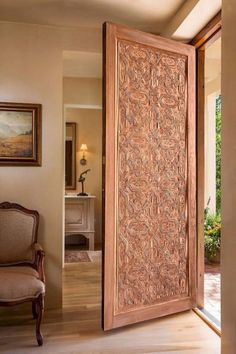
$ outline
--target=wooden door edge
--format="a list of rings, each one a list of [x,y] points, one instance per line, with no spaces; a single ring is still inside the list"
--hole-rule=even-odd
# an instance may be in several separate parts
[[[207,24],[207,25],[203,27],[203,29],[188,43],[198,49],[208,42],[212,36],[216,34],[222,27],[222,15],[220,10]]]
[[[164,317],[169,316],[183,312],[192,310],[197,305],[191,297],[187,297],[182,299],[174,300],[168,303],[162,303],[154,305],[150,307],[134,310],[133,310],[128,313],[127,312],[123,314],[122,313],[114,315],[113,320],[111,326],[106,326],[104,330],[109,330],[133,324],[140,323],[144,322],[148,320],[152,320]],[[127,319],[127,313],[129,317]]]

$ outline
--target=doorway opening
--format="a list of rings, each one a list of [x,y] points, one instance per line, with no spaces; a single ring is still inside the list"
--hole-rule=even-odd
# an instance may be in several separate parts
[[[140,289],[137,289],[137,293],[134,292],[133,279],[138,275],[137,270],[143,269],[147,273],[147,268],[142,268],[145,257],[150,258],[148,254],[152,255],[152,261],[157,259],[157,254],[159,257],[159,247],[153,247],[153,242],[143,242],[140,238],[140,242],[134,242],[132,244],[132,237],[127,236],[131,243],[130,247],[126,238],[119,234],[119,238],[118,242],[113,236],[117,230],[117,215],[121,232],[131,232],[131,236],[136,235],[135,241],[137,241],[137,235],[142,236],[142,231],[145,235],[149,227],[147,227],[147,218],[150,218],[150,225],[156,230],[152,223],[154,213],[160,214],[160,211],[156,206],[157,201],[159,197],[147,199],[143,198],[140,192],[140,186],[147,186],[146,175],[140,181],[140,172],[142,169],[138,168],[138,174],[136,171],[136,166],[133,162],[135,158],[139,161],[138,167],[143,166],[146,168],[148,160],[146,156],[150,157],[150,161],[159,161],[160,155],[155,156],[157,150],[154,146],[158,140],[154,140],[148,130],[154,126],[159,130],[159,125],[155,121],[160,116],[156,114],[156,103],[152,100],[153,110],[148,117],[153,120],[150,124],[142,126],[142,122],[146,122],[145,108],[141,106],[146,104],[146,98],[143,102],[140,95],[129,95],[127,91],[130,87],[125,80],[130,80],[130,74],[125,72],[127,69],[127,61],[132,67],[133,53],[140,55],[136,51],[136,44],[128,44],[132,47],[127,55],[126,62],[122,62],[124,59],[124,53],[126,53],[126,42],[119,47],[120,62],[116,68],[115,52],[105,59],[110,61],[107,65],[106,78],[106,97],[109,101],[109,105],[105,104],[108,120],[106,123],[106,133],[110,140],[106,147],[110,154],[109,165],[110,171],[105,175],[110,177],[106,179],[106,231],[109,230],[105,235],[106,240],[104,270],[104,278],[110,280],[104,283],[104,293],[103,300],[105,305],[113,302],[111,306],[104,306],[104,316],[106,323],[104,329],[106,330],[120,326],[124,324],[133,323],[136,321],[135,312],[130,316],[130,309],[132,305],[137,314],[140,310],[140,321],[149,318],[153,318],[153,308],[149,309],[147,305],[142,303],[143,296],[140,295]],[[94,289],[89,287],[93,281],[93,277],[89,279],[89,269],[91,272],[92,267],[86,266],[85,263],[92,263],[90,252],[94,252],[94,242],[96,238],[95,234],[96,228],[92,229],[85,229],[85,227],[90,227],[98,220],[93,212],[93,218],[91,214],[94,209],[94,203],[96,196],[86,189],[91,173],[91,169],[88,164],[89,155],[91,143],[89,139],[82,137],[78,143],[77,133],[72,133],[72,126],[76,127],[76,132],[88,123],[90,130],[97,125],[89,120],[90,110],[94,111],[99,110],[98,104],[88,102],[88,95],[91,99],[91,87],[86,89],[86,83],[87,77],[72,77],[64,75],[64,94],[65,122],[68,126],[68,133],[65,138],[68,151],[66,145],[66,157],[71,153],[75,159],[75,164],[71,161],[67,164],[75,168],[74,172],[68,173],[66,163],[65,179],[67,184],[67,177],[69,176],[69,182],[71,182],[72,176],[77,175],[74,187],[67,186],[65,198],[65,241],[66,251],[76,251],[78,254],[85,253],[88,259],[78,261],[76,266],[72,266],[70,261],[65,260],[65,269],[70,271],[65,273],[65,285],[66,283],[66,277],[76,279],[72,287],[64,288],[64,293],[70,293],[68,306],[71,306],[71,301],[77,306],[86,306],[90,305],[100,307],[101,294],[97,292],[96,302],[88,303],[90,292],[94,294]],[[184,272],[190,277],[189,282],[182,281],[174,282],[174,288],[176,283],[183,290],[173,289],[178,292],[174,300],[176,305],[176,299],[181,293],[180,300],[180,307],[176,308],[177,313],[182,309],[192,308],[195,301],[195,269],[196,263],[195,258],[195,249],[196,243],[193,236],[195,235],[195,222],[196,220],[194,210],[196,205],[195,200],[195,159],[189,159],[188,170],[185,170],[186,166],[185,161],[187,151],[189,155],[186,157],[194,156],[195,152],[195,123],[194,106],[190,106],[189,115],[187,118],[191,124],[192,128],[187,131],[189,135],[187,141],[186,135],[185,124],[180,130],[183,143],[180,147],[178,138],[176,139],[177,145],[172,151],[173,156],[169,156],[169,150],[165,148],[170,143],[166,141],[170,138],[167,133],[169,126],[158,131],[164,141],[163,146],[163,155],[168,151],[167,155],[164,160],[167,161],[175,161],[176,155],[175,150],[179,155],[182,148],[184,158],[179,158],[178,163],[183,164],[177,172],[184,170],[184,174],[183,185],[182,191],[186,196],[185,188],[188,188],[188,195],[193,197],[187,201],[188,209],[192,211],[188,216],[191,222],[186,221],[186,205],[182,202],[185,198],[180,198],[180,190],[173,189],[176,194],[176,200],[180,205],[178,210],[182,210],[181,215],[183,221],[183,225],[189,225],[189,231],[188,254],[185,253],[185,262],[183,265]],[[209,78],[206,74],[207,65],[212,68],[211,58],[212,52],[207,55],[205,46],[201,59],[203,64],[202,86],[201,88],[203,92],[202,98],[203,102],[203,142],[215,147],[212,151],[216,154],[217,149],[216,144],[216,140],[217,133],[213,134],[215,140],[212,142],[208,137],[212,138],[212,134],[207,132],[212,130],[212,126],[211,121],[214,121],[216,131],[216,117],[220,116],[220,88],[212,92],[209,88],[209,96],[203,87],[213,85],[214,75],[209,71]],[[183,62],[182,52],[186,49],[186,53],[189,57],[188,65],[189,75],[188,79],[194,83],[194,48],[185,48],[180,45],[181,56],[172,58],[166,60],[166,54],[165,49],[157,49],[163,57],[164,72],[168,72],[164,65],[174,65],[173,61],[177,63],[180,61],[181,65],[177,65],[178,70],[186,66]],[[203,198],[203,209],[204,213],[202,227],[203,225],[203,248],[202,252],[203,266],[203,280],[205,277],[205,271],[207,268],[205,265],[205,255],[209,257],[204,244],[205,238],[205,227],[204,217],[213,218],[213,212],[217,213],[216,206],[216,199],[217,191],[211,195],[212,186],[209,182],[209,188],[211,196],[209,199]],[[176,228],[172,227],[174,224],[170,223],[170,211],[173,212],[172,219],[176,217],[175,212],[176,208],[171,206],[167,213],[161,214],[164,220],[163,224],[169,226],[174,235]],[[210,173],[213,169],[211,159],[209,158],[210,163],[204,171],[202,180],[203,196],[206,195],[208,178],[206,172]],[[111,30],[113,37],[108,37],[112,43],[108,41],[108,45],[114,50],[115,39],[114,34],[122,37],[124,29],[121,26],[114,31],[108,26],[115,26],[113,25],[106,26]],[[179,246],[180,253],[179,254],[172,250],[173,243],[169,244],[164,242],[162,247],[171,247],[170,255],[174,252],[175,259],[179,260],[182,250],[186,250],[185,244],[186,236]],[[167,104],[168,109],[164,112],[168,112],[167,118],[171,120],[173,116],[169,106],[177,110],[183,108],[183,112],[186,112],[185,107],[186,103],[182,106],[177,106],[169,101],[164,101],[163,105]],[[175,293],[171,290],[168,294],[166,279],[162,278],[163,286],[157,290],[163,292],[163,298],[167,297],[168,299]],[[95,278],[98,285],[101,278],[101,250],[97,249],[100,253],[99,266],[95,266],[97,272]],[[164,190],[166,193],[160,193],[162,200],[173,203],[173,198],[168,199],[170,194],[164,183]],[[130,192],[130,198],[127,198],[122,188],[127,187],[127,175],[129,178],[129,173],[135,175],[131,178],[131,182],[126,194]],[[115,95],[116,86],[120,88],[119,83],[123,85],[123,91],[119,101],[115,100],[116,94]],[[154,290],[155,292],[158,287],[147,286],[145,276],[141,282],[147,292]],[[209,152],[203,144],[203,153],[202,157],[203,163],[203,167],[206,166],[206,162]],[[177,261],[174,265],[168,263],[171,258],[168,257],[162,261],[167,261],[167,266],[164,266],[163,270],[172,269],[176,269]],[[153,296],[153,301],[156,306],[157,311],[162,311],[161,307],[164,303],[157,301],[157,297]],[[202,304],[203,312],[207,312],[205,307],[206,301],[204,290],[204,280],[202,281],[203,289],[203,293]],[[118,109],[123,113],[123,118],[127,116],[127,120],[123,119],[115,120],[115,115]],[[181,102],[185,102],[186,97],[184,87],[176,93],[177,98],[179,94],[183,95]],[[194,102],[195,91],[193,89],[188,91],[190,97],[187,102]],[[136,79],[139,81],[142,77],[141,73],[144,67],[142,63],[136,70],[139,73]],[[151,39],[150,52],[154,51],[152,40],[147,34],[143,34],[148,44]],[[129,138],[133,143],[127,148],[131,150],[123,150],[128,147],[123,143]],[[150,85],[147,85],[148,89],[145,97],[158,97],[149,92]],[[66,53],[68,61],[72,58],[76,57],[75,53]],[[117,259],[120,263],[119,269],[121,276],[117,276],[116,265],[117,267]],[[78,79],[84,81],[80,88],[76,87],[76,83]],[[156,173],[149,177],[156,187],[155,179]],[[144,247],[150,247],[151,252],[142,253]],[[134,215],[135,223],[130,222],[129,217],[133,218],[132,213],[138,213]],[[102,176],[102,152],[100,158],[100,170]],[[71,242],[77,249],[67,249]],[[120,306],[122,313],[118,316],[117,308],[115,306]],[[134,79],[131,83],[135,85],[134,90],[139,86]],[[215,106],[208,106],[208,97],[210,102],[215,102]],[[150,282],[156,284],[156,280],[148,277]],[[123,213],[124,205],[130,213]],[[126,294],[129,294],[130,298],[126,305]],[[118,180],[120,189],[114,187]],[[126,257],[125,253],[129,248],[129,257]],[[95,136],[97,136],[99,129],[95,128]],[[175,46],[179,47],[179,44],[172,43],[175,51]],[[116,70],[120,70],[121,75],[117,76]],[[117,161],[119,166],[122,167],[119,171],[116,165]],[[150,265],[151,272],[153,270],[153,261]],[[150,211],[146,214],[148,202]],[[178,242],[180,238],[175,235],[174,238]],[[185,82],[183,78],[179,83],[180,87],[184,81]],[[152,90],[156,91],[156,86],[151,86]],[[122,109],[126,104],[130,109]],[[155,170],[156,162],[152,166],[153,170],[151,172]],[[116,298],[123,299],[119,304]],[[123,168],[128,160],[127,169]],[[116,246],[120,253],[117,257]],[[215,166],[217,158],[215,157],[213,165]],[[114,127],[114,122],[121,125]],[[165,230],[157,229],[158,231],[162,231],[163,236]],[[70,80],[72,89],[68,88]],[[152,62],[147,62],[147,65],[153,65]],[[75,136],[75,144],[71,143]],[[186,295],[182,300],[182,292]],[[120,82],[113,80],[118,77]],[[185,148],[186,141],[190,144]],[[120,214],[116,213],[119,206]],[[86,290],[81,292],[83,285]],[[99,145],[102,147],[102,137]],[[191,181],[188,186],[185,181]],[[180,215],[177,215],[177,220],[180,220]],[[167,308],[165,314],[170,314]],[[173,173],[173,180],[177,174]],[[101,196],[102,194],[102,180],[101,182]],[[181,72],[184,78],[185,71]],[[149,147],[148,154],[145,148]],[[130,273],[126,272],[129,266]],[[176,76],[172,75],[170,81]],[[102,123],[101,125],[101,138],[102,136]],[[132,201],[132,206],[130,209],[130,201]],[[183,119],[178,124],[183,124]],[[119,284],[115,285],[118,278]],[[209,60],[209,66],[207,63],[207,57]],[[212,114],[208,114],[207,108]],[[143,129],[147,129],[148,135]],[[94,137],[90,140],[94,143]],[[117,199],[120,203],[117,207]],[[187,227],[183,227],[184,233]],[[117,102],[121,105],[116,107]],[[136,202],[142,200],[141,204]],[[166,216],[168,222],[164,221]],[[114,288],[117,292],[113,294]],[[156,58],[152,53],[151,57]],[[128,123],[131,126],[127,129]],[[117,246],[120,241],[120,248]],[[211,265],[212,260],[208,259]],[[158,47],[162,43],[157,43]],[[190,85],[194,89],[194,84]],[[69,100],[67,94],[71,96]],[[183,115],[178,115],[178,117],[183,117]],[[117,131],[119,139],[117,141]],[[75,150],[73,155],[73,145]],[[167,171],[164,166],[163,171]],[[215,178],[216,176],[216,166],[215,168]],[[170,168],[172,174],[174,170]],[[102,211],[100,220],[102,221]],[[219,215],[214,215],[215,219]],[[93,219],[93,223],[88,221]],[[137,245],[141,248],[137,250]],[[137,296],[134,301],[133,296]],[[117,311],[112,311],[115,307]],[[208,317],[212,316],[209,312]],[[211,48],[209,43],[207,47]],[[145,145],[144,141],[149,143]],[[154,154],[151,157],[150,152]],[[172,166],[167,164],[168,168]],[[123,183],[120,182],[123,177]],[[187,258],[192,259],[189,262]],[[148,70],[149,73],[154,71]],[[139,122],[136,117],[140,118]],[[165,120],[162,124],[164,127]],[[139,218],[135,219],[138,214]],[[211,44],[215,43],[211,40]],[[117,160],[118,156],[121,160]],[[116,193],[120,190],[120,194]],[[167,197],[166,201],[163,197]],[[124,216],[123,223],[121,221]],[[130,230],[126,225],[130,226]],[[183,279],[187,279],[185,275]],[[149,54],[144,57],[149,57]],[[140,124],[140,129],[137,125]],[[141,308],[144,304],[144,309]],[[100,82],[100,88],[102,87]],[[124,290],[126,286],[127,290]]]
[[[219,38],[205,50],[205,188],[204,227],[204,240],[205,262],[204,287],[204,311],[213,321],[220,329],[221,314],[220,301],[220,286],[221,282],[220,267],[220,249],[221,227],[221,38]]]
[[[221,284],[220,261],[221,231],[221,19],[220,14],[213,19],[212,24],[207,27],[208,32],[202,33],[202,39],[199,38],[200,45],[196,44],[198,60],[198,159],[197,163],[198,167],[198,277],[198,306],[203,316],[210,324],[220,335],[221,321]]]
[[[102,229],[102,77],[102,55],[98,53],[67,51],[63,51],[63,89],[65,145],[65,164],[64,231],[64,259],[63,282],[63,308],[70,307],[85,309],[97,309],[98,318],[100,317],[101,297]]]

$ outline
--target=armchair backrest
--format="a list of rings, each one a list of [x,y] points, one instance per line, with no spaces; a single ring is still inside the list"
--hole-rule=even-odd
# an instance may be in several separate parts
[[[6,202],[0,204],[0,265],[10,265],[24,263],[34,263],[34,255],[32,247],[33,243],[37,242],[37,236],[39,219],[39,215],[37,211],[27,209],[18,204]]]

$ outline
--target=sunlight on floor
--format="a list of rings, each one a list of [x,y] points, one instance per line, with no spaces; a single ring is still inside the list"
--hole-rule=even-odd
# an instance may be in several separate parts
[[[205,265],[205,273],[204,280],[205,284],[204,289],[204,298],[205,302],[204,309],[210,316],[217,325],[219,327],[220,327],[221,317],[221,282],[220,265],[218,264],[213,264],[209,265]]]

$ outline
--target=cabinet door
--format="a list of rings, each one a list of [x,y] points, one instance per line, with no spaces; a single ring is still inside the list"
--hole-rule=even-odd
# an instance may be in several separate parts
[[[196,176],[195,165],[196,161],[195,150],[195,49],[191,46],[121,26],[106,23],[104,27],[104,87],[105,161],[104,180],[105,184],[104,205],[105,218],[104,229],[103,296],[103,326],[106,330],[191,309],[195,306],[196,288]]]
[[[69,197],[66,201],[65,206],[65,227],[66,233],[70,232],[75,233],[81,231],[87,231],[88,229],[88,224],[89,204],[89,200],[81,199],[69,199]]]

